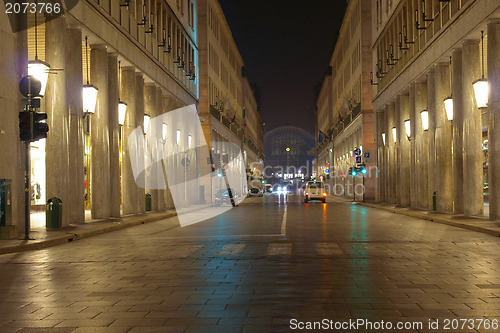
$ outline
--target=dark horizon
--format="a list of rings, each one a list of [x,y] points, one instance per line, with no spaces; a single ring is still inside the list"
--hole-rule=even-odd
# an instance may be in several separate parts
[[[315,86],[321,82],[328,66],[345,10],[347,1],[316,0],[313,5],[306,2],[278,0],[268,1],[259,0],[249,1],[219,0],[248,73],[249,80],[261,88],[261,107],[265,132],[281,126],[297,126],[313,134],[315,126]]]

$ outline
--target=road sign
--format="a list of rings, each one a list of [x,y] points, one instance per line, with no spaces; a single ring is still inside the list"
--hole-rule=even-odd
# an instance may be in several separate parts
[[[356,162],[357,164],[361,164],[362,163],[362,159],[361,156],[356,156]]]
[[[354,154],[357,156],[360,156],[361,154],[361,150],[359,148],[355,148],[354,150]]]
[[[325,174],[329,174],[330,170],[329,172],[329,169],[325,169]]]
[[[370,153],[369,152],[365,152],[364,155],[365,158],[370,158]]]
[[[190,165],[190,161],[189,158],[183,158],[181,161],[182,166],[187,167]]]
[[[340,177],[344,178],[345,176],[345,172],[340,172]]]

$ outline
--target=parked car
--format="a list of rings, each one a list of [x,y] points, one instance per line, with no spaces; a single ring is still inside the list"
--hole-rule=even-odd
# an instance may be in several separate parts
[[[327,194],[325,186],[323,182],[321,182],[309,181],[306,185],[305,190],[304,197],[304,201],[306,204],[310,200],[320,200],[324,203],[326,202],[326,198]]]
[[[230,205],[232,205],[228,190],[227,188],[222,188],[217,192],[214,198],[215,207],[216,206],[220,206],[225,204]],[[235,189],[231,188],[231,192],[234,200],[240,199],[239,198],[239,194]]]
[[[261,189],[256,187],[249,189],[248,196],[251,197],[262,197],[263,195],[263,193]]]

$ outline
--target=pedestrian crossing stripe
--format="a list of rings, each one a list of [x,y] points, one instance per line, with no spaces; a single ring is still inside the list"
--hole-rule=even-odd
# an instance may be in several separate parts
[[[312,249],[318,256],[323,257],[342,256],[346,253],[338,246],[340,245],[333,243],[318,243],[314,244],[311,244]],[[271,243],[267,245],[266,256],[291,256],[293,251],[293,243]],[[251,244],[225,244],[220,250],[216,252],[215,256],[234,256],[242,254],[249,250],[250,245]]]
[[[226,244],[228,245],[224,245],[222,249],[218,252],[215,254],[219,256],[236,255],[240,254],[245,248],[247,246],[244,244]]]
[[[337,244],[331,243],[322,243],[318,244],[315,244],[316,252],[318,255],[323,256],[340,255],[344,254],[344,253]]]
[[[277,255],[291,255],[292,253],[292,244],[290,243],[270,243],[268,247],[266,254],[266,255],[270,256]]]

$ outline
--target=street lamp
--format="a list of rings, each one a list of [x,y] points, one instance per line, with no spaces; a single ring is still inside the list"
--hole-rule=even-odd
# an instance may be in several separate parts
[[[488,100],[488,89],[489,91],[488,81],[484,77],[484,56],[483,52],[484,42],[484,31],[481,31],[481,54],[482,74],[482,78],[474,82],[473,83],[473,87],[476,99],[477,107],[481,109],[487,108]]]
[[[425,132],[426,131],[429,129],[429,123],[428,112],[427,110],[424,110],[422,111],[421,112],[422,127]]]

